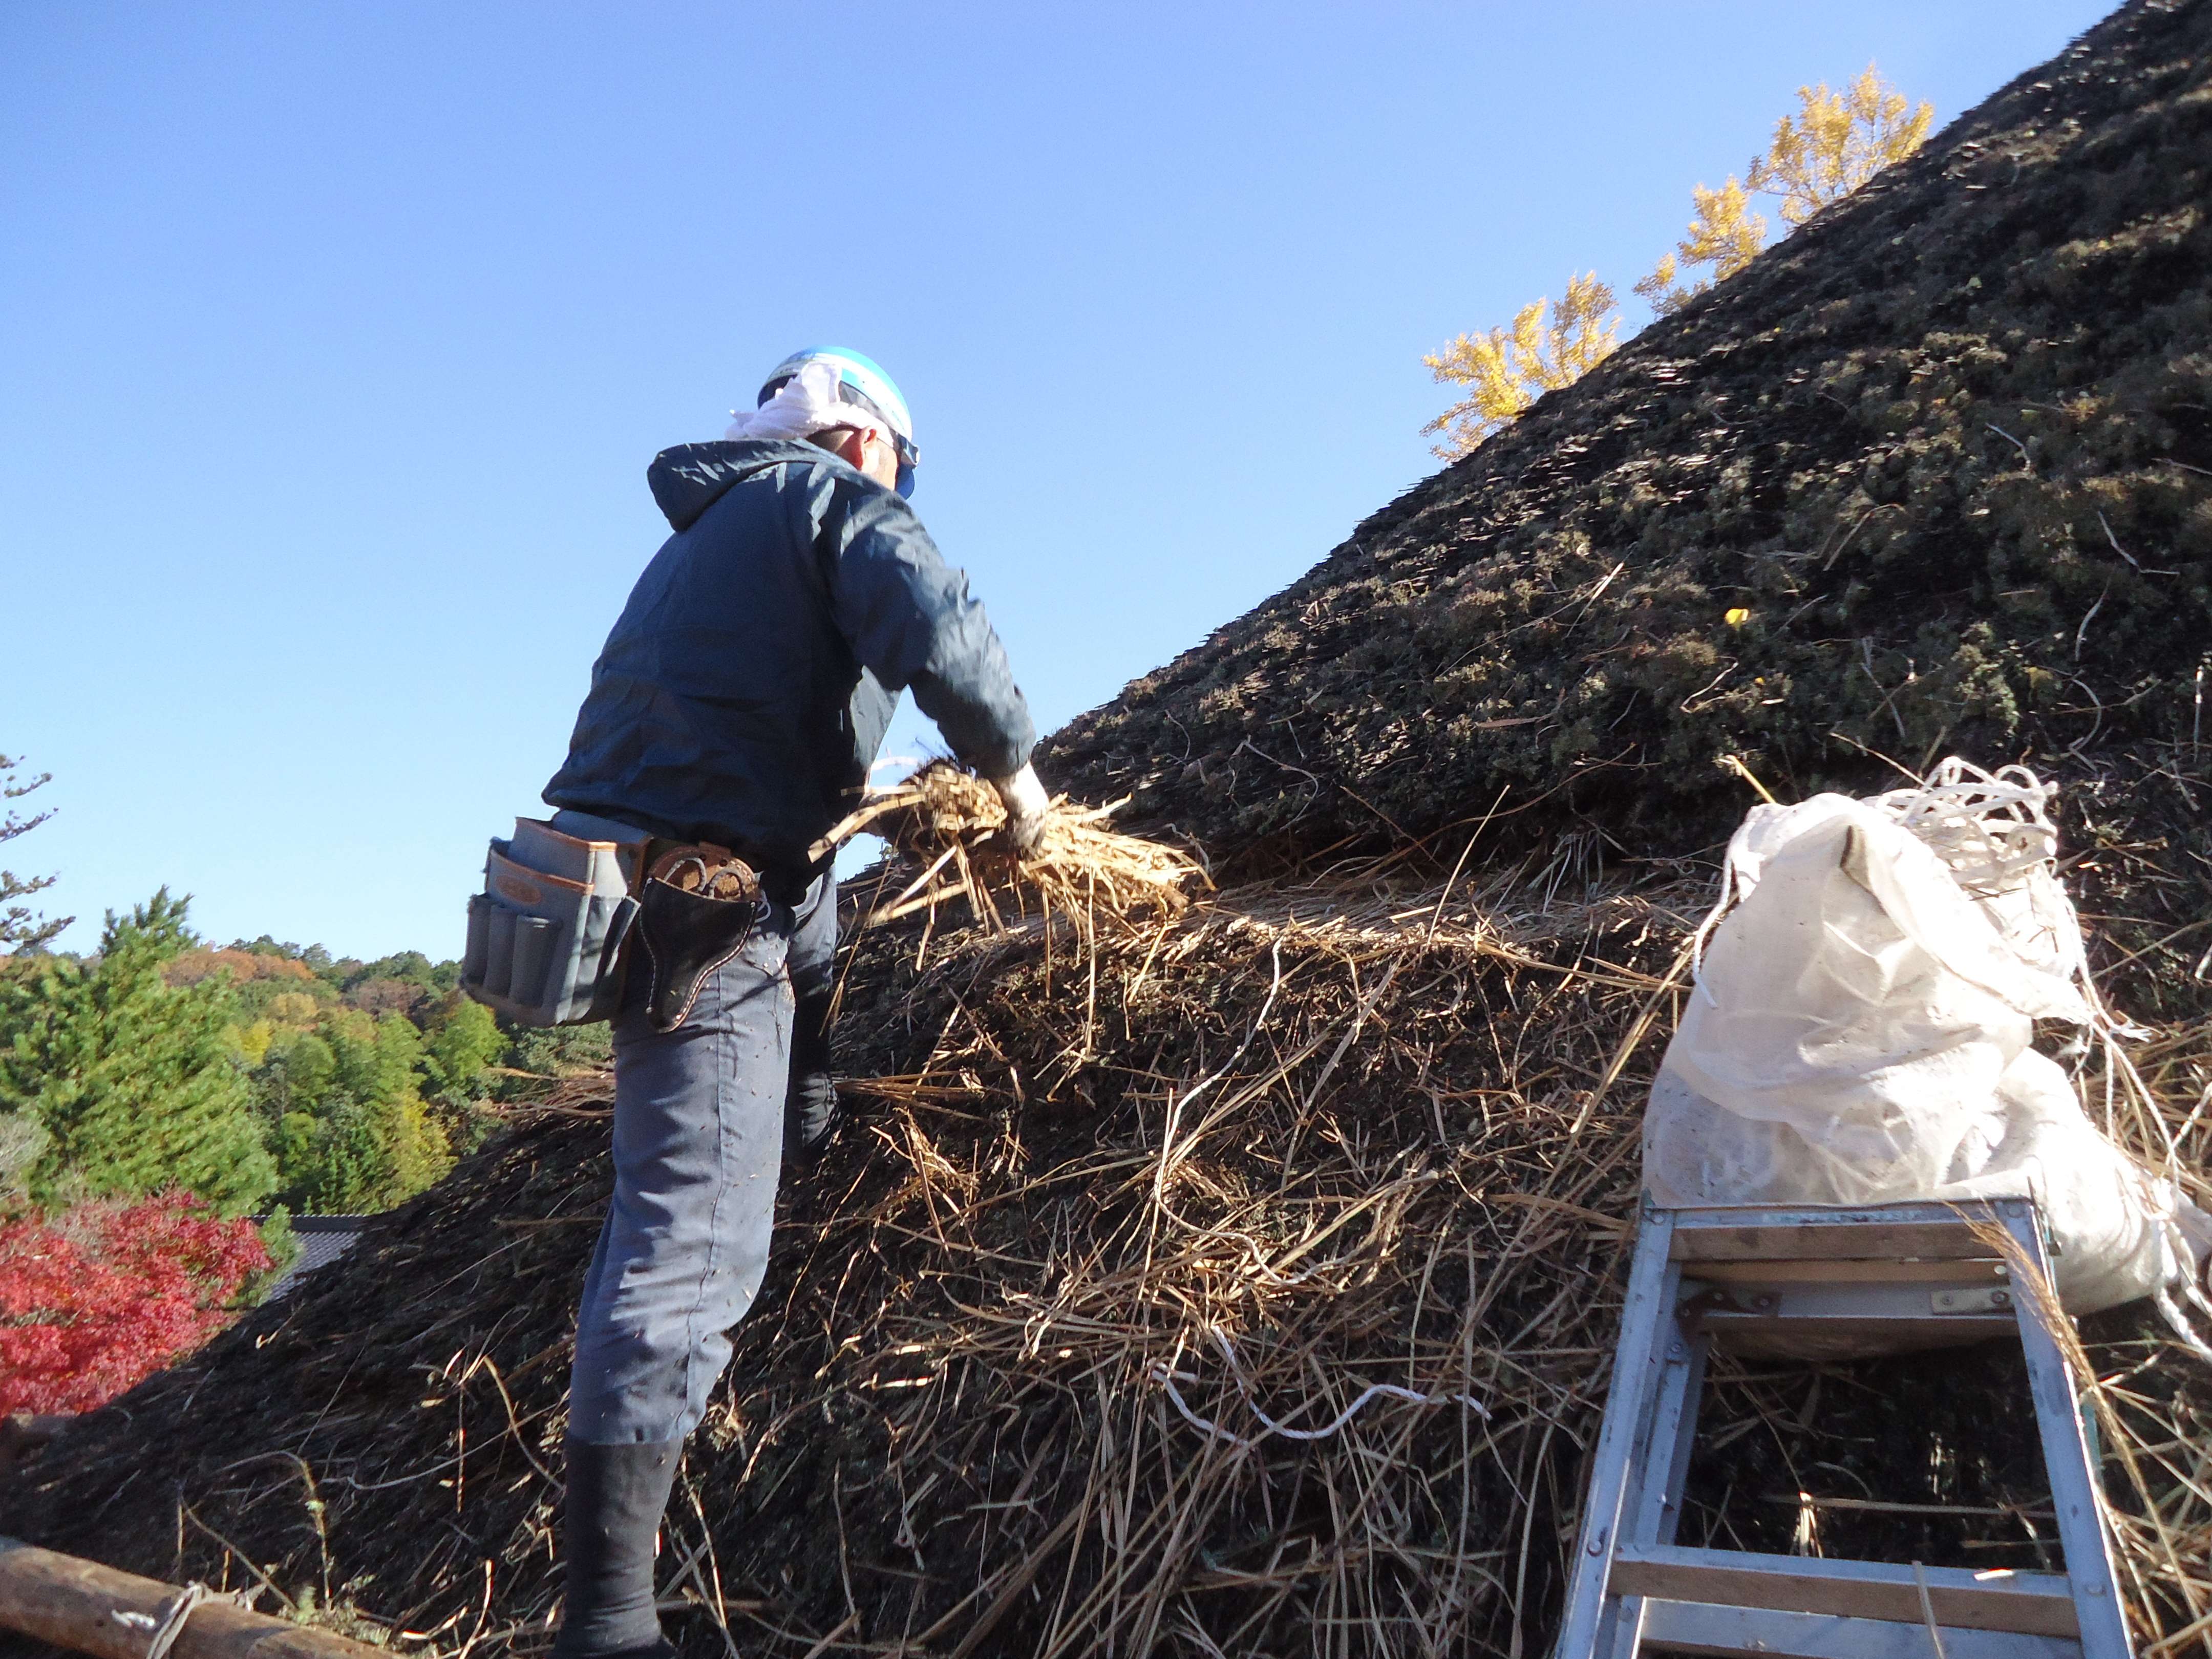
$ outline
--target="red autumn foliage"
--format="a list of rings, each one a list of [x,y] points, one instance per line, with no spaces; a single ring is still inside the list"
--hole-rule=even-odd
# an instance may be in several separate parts
[[[191,1194],[172,1193],[130,1203],[110,1200],[83,1203],[51,1220],[27,1218],[0,1223],[0,1412],[71,1413],[94,1409],[204,1342],[230,1321],[228,1305],[248,1275],[267,1268],[271,1261],[252,1221],[222,1219]]]
[[[182,951],[163,967],[163,980],[172,986],[196,984],[225,970],[240,985],[263,979],[288,979],[313,983],[316,977],[307,964],[296,959],[239,949],[197,947]]]

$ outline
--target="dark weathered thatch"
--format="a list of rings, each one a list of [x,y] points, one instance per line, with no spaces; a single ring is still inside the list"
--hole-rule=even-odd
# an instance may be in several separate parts
[[[2067,785],[2069,848],[2110,993],[2155,1030],[2134,1057],[2197,1168],[2209,1145],[2212,838],[2197,687],[2212,622],[2212,3],[2132,5],[1731,282],[1378,516],[1294,587],[1054,738],[1040,769],[1080,799],[1137,793],[1140,821],[1205,852],[1225,890],[1179,917],[1114,930],[1030,922],[997,933],[912,916],[861,938],[847,973],[840,1059],[862,1120],[787,1188],[775,1261],[674,1508],[662,1578],[689,1654],[1535,1654],[1546,1642],[1604,1379],[1635,1187],[1639,1094],[1670,1018],[1668,971],[1706,888],[1697,862],[1749,799],[1729,755],[1784,794],[1869,783],[1941,750],[2034,763]],[[0,1491],[0,1528],[162,1577],[252,1580],[385,1624],[395,1646],[526,1650],[546,1640],[568,1321],[607,1182],[599,1109],[581,1090],[369,1231],[351,1258],[72,1431]],[[2002,1349],[1966,1357],[1724,1377],[1707,1417],[1690,1535],[1990,1566],[2051,1559],[2039,1471]],[[2143,1627],[2179,1636],[2212,1607],[2204,1371],[2126,1312],[2092,1329],[2132,1602]]]
[[[1224,859],[1352,841],[1376,848],[1496,815],[1529,814],[1546,835],[1577,822],[1632,857],[1705,845],[1726,835],[1741,794],[1716,763],[1741,755],[1785,796],[1881,777],[1869,747],[1919,769],[1942,751],[2049,757],[2197,739],[2195,675],[2212,640],[2212,122],[2206,9],[2191,3],[2132,7],[1938,133],[1915,158],[1876,179],[1474,453],[1376,514],[1306,577],[1055,736],[1040,769],[1081,798],[1138,793],[1142,817],[1193,835]]]

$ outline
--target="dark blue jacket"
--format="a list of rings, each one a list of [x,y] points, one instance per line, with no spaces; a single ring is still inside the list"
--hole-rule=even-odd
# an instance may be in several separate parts
[[[1000,642],[961,573],[947,566],[906,501],[815,445],[781,441],[700,443],[664,451],[648,468],[648,483],[674,531],[643,573],[597,661],[564,764],[544,792],[548,804],[609,817],[660,836],[734,845],[781,867],[804,864],[806,849],[853,806],[904,687],[959,757],[991,778],[1017,772],[1034,747],[1035,729]]]

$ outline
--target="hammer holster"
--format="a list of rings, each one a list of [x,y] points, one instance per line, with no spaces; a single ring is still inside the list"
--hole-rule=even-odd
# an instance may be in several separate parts
[[[706,976],[732,960],[744,946],[765,903],[758,878],[751,867],[722,848],[696,844],[659,850],[641,890],[637,931],[650,967],[647,1012],[654,1030],[665,1033],[679,1028],[692,1012]]]

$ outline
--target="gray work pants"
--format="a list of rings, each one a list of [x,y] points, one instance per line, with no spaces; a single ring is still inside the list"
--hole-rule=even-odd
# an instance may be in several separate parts
[[[631,971],[614,1025],[616,1093],[612,1135],[616,1185],[581,1295],[570,1389],[570,1437],[589,1443],[660,1443],[684,1438],[702,1419],[709,1391],[732,1352],[727,1333],[750,1310],[765,1273],[782,1145],[794,996],[829,986],[836,935],[835,879],[825,873],[794,908],[769,900],[744,949],[706,979],[689,1019],[673,1032],[654,1032],[643,1006],[649,975]]]

